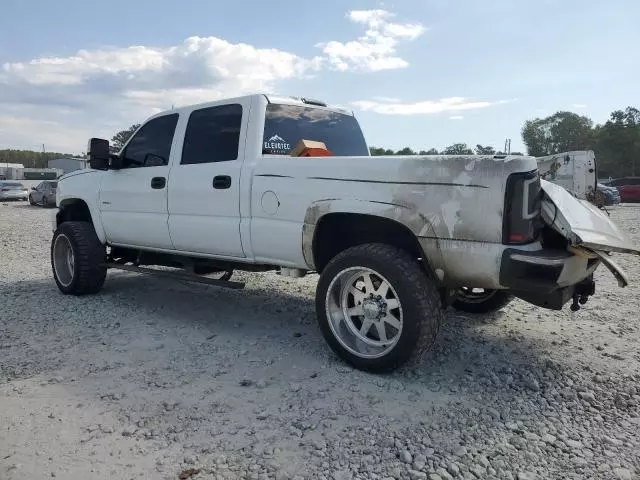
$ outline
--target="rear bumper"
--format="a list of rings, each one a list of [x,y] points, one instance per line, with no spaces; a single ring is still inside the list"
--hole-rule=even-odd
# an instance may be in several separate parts
[[[593,294],[594,286],[592,279],[592,274],[600,264],[600,259],[576,255],[564,250],[548,250],[526,251],[508,248],[503,252],[500,271],[500,284],[511,291],[515,295],[533,304],[546,308],[558,310],[576,295],[583,295],[587,296]]]
[[[28,197],[28,192],[24,191],[19,191],[15,192],[0,192],[0,200],[9,200],[24,199]]]

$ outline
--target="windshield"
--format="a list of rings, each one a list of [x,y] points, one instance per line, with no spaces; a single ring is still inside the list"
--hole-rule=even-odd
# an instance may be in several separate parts
[[[353,116],[319,108],[274,104],[268,104],[266,112],[263,142],[263,154],[278,155],[288,155],[300,139],[323,142],[334,156],[368,156],[369,152],[364,137],[357,121]]]

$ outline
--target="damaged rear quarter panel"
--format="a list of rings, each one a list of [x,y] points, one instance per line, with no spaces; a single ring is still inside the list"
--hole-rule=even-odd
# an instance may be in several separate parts
[[[252,193],[252,224],[257,219],[258,228],[252,228],[252,245],[259,258],[263,250],[259,236],[267,233],[266,224],[287,223],[298,231],[298,261],[312,269],[312,242],[315,228],[322,216],[331,213],[359,213],[379,216],[400,222],[408,227],[420,240],[430,261],[446,269],[456,256],[447,255],[446,261],[440,253],[447,245],[447,240],[455,240],[458,249],[469,243],[468,248],[477,252],[482,243],[501,244],[502,234],[502,217],[506,179],[510,173],[534,170],[536,165],[534,157],[510,157],[503,159],[490,156],[403,156],[377,157],[299,157],[273,156],[263,158],[255,165]],[[260,212],[259,199],[267,189],[275,191],[281,203],[278,213],[268,217]],[[294,261],[293,252],[288,260]]]

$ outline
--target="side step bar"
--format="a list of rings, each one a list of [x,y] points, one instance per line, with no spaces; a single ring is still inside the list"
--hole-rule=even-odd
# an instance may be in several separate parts
[[[109,269],[118,269],[137,273],[154,275],[157,276],[192,282],[233,289],[242,289],[245,287],[245,283],[214,279],[194,274],[185,273],[178,271],[170,271],[158,270],[117,263],[107,262],[109,263],[102,264]]]

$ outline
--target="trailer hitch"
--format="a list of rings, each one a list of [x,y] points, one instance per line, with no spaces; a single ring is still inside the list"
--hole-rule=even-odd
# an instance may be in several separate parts
[[[573,313],[581,309],[580,305],[586,304],[590,296],[594,295],[595,291],[595,283],[592,275],[590,277],[575,285],[573,294],[572,299],[572,304],[570,308]]]

